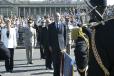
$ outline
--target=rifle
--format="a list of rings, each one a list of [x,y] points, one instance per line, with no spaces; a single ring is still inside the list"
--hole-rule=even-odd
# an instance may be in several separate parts
[[[94,13],[95,14],[91,14],[96,18],[97,21],[102,21],[103,19],[103,17],[97,9],[95,9],[99,6],[95,6],[95,7],[90,4],[91,3],[86,0],[83,1],[87,4],[87,5],[90,10],[88,14]]]

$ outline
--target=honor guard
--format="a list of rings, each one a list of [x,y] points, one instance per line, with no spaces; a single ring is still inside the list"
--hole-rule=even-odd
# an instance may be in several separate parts
[[[114,44],[114,34],[113,36],[114,30],[114,19],[112,19],[104,20],[103,15],[103,14],[105,10],[106,5],[107,7],[106,2],[106,0],[90,0],[87,5],[88,5],[88,7],[92,8],[92,10],[90,14],[94,15],[92,17],[91,15],[90,26],[92,29],[91,39],[90,44],[91,42],[90,47],[89,58],[89,62],[88,67],[89,65],[88,71],[88,75],[86,76],[114,76],[114,55],[113,57],[114,50],[113,52],[114,48],[113,46]]]

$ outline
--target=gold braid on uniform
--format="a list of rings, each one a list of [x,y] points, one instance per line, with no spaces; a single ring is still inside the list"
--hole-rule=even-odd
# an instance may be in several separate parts
[[[80,28],[76,28],[72,30],[72,39],[75,40],[79,37],[83,38],[85,41],[88,47],[89,50],[89,40],[84,36],[87,35],[83,32],[82,27],[78,27]],[[79,71],[81,72],[85,72],[86,70],[86,66],[85,68],[81,69],[78,68]]]
[[[76,28],[72,30],[72,39],[75,40],[79,37],[83,38],[88,46],[89,49],[89,40],[84,36],[87,35],[83,32],[82,27],[78,27],[80,28]]]
[[[96,60],[98,64],[103,71],[105,75],[106,76],[110,76],[110,74],[107,68],[104,66],[100,56],[98,53],[95,43],[95,29],[93,29],[91,42],[93,53]]]

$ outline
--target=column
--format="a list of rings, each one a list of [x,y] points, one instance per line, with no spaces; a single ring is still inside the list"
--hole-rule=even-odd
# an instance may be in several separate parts
[[[41,7],[39,7],[39,14],[41,17]]]
[[[34,8],[34,16],[36,16],[36,8]]]
[[[56,12],[56,6],[55,8],[55,14]]]
[[[20,18],[20,8],[18,8],[18,15]]]
[[[51,6],[50,9],[50,16],[52,16],[51,13]]]
[[[0,15],[1,13],[1,7],[0,9]]]
[[[2,7],[0,10],[1,12],[1,16],[2,14]]]
[[[13,7],[15,15],[18,16],[19,7],[17,7],[16,5]]]
[[[31,14],[31,9],[29,7],[29,17]]]
[[[7,18],[8,16],[8,11],[9,13],[8,8],[6,8],[7,12]]]
[[[22,9],[24,9],[23,13],[24,13],[24,17],[27,17],[25,15],[26,15],[25,11],[25,7]]]
[[[60,14],[62,14],[61,11],[61,7],[59,8],[60,10]]]
[[[39,15],[39,11],[37,7],[35,8],[36,10],[36,15]]]
[[[26,9],[27,14],[26,12],[28,18],[29,14],[29,8],[26,8]]]
[[[44,15],[47,15],[46,11],[46,7],[45,6],[45,11]]]

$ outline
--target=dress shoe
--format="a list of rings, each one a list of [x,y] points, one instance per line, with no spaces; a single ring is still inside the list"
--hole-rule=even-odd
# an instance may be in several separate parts
[[[31,61],[29,64],[33,64]]]
[[[46,70],[52,70],[54,68],[50,67],[46,67]]]
[[[11,73],[14,71],[12,70],[8,71]]]
[[[27,64],[34,64],[31,62],[27,62]]]
[[[6,70],[6,72],[8,72],[12,73],[14,71],[12,70]]]

